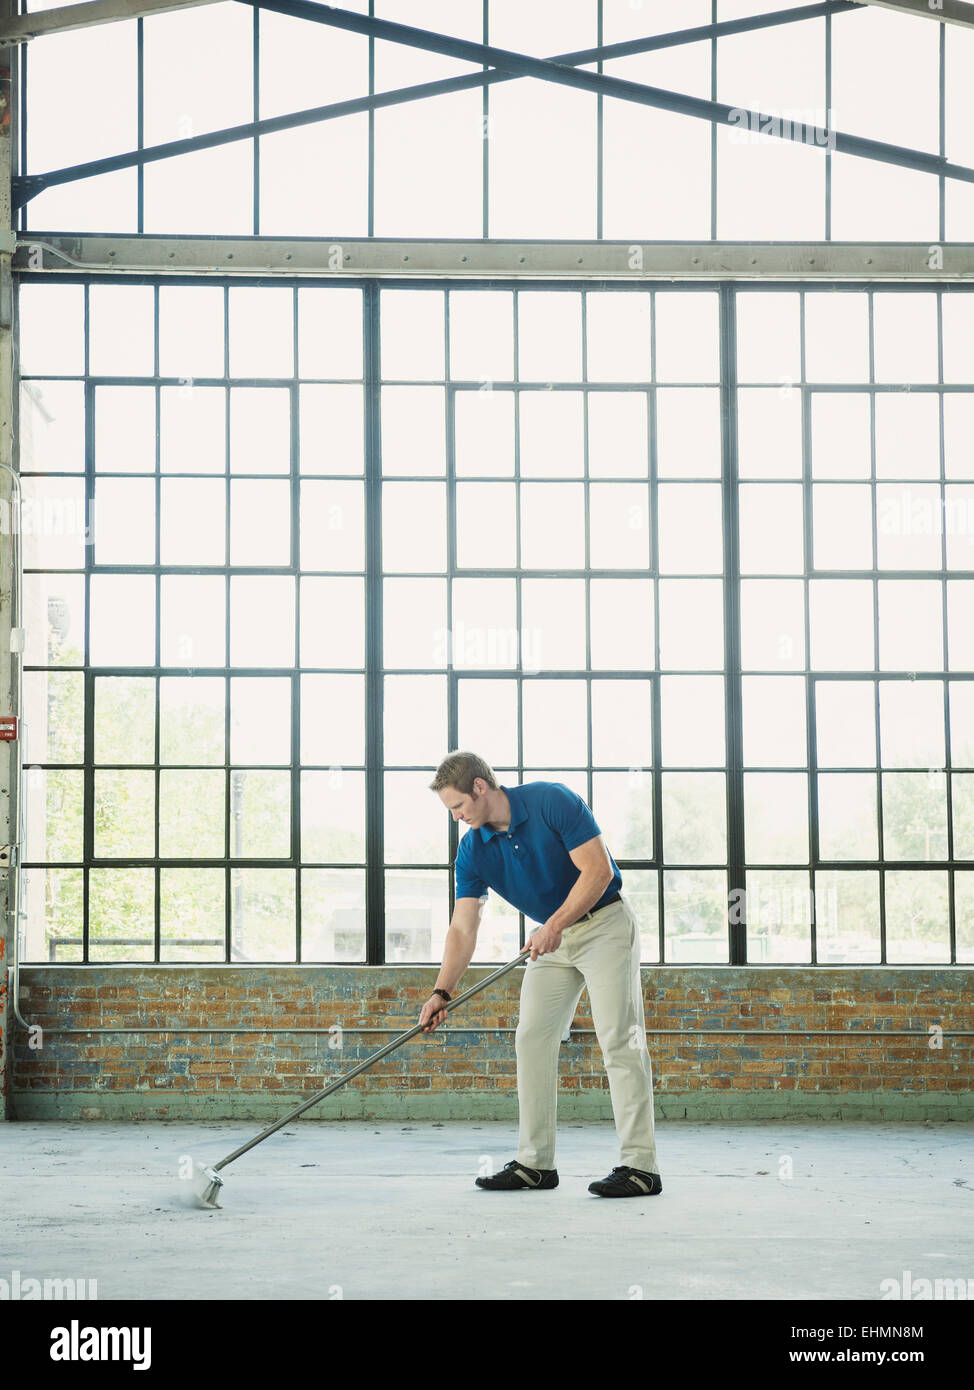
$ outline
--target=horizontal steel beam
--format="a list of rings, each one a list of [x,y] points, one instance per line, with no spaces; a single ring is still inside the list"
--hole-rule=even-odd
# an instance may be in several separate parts
[[[933,19],[943,23],[974,27],[974,5],[956,0],[864,0],[864,3],[907,14]]]
[[[71,234],[21,233],[12,263],[13,271],[77,272],[217,276],[307,276],[336,279],[348,278],[557,279],[622,281],[663,280],[923,281],[933,283],[974,279],[974,243],[947,243],[937,247],[916,243],[761,242],[480,241],[404,241],[370,238],[209,238]]]
[[[45,11],[0,20],[0,47],[16,45],[50,34],[59,33],[168,12],[217,3],[219,0],[86,0],[86,3],[68,5]]]

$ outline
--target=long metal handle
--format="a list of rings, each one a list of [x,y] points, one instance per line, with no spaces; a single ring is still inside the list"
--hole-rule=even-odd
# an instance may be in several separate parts
[[[420,1023],[393,1039],[360,1064],[302,1103],[279,1120],[216,1164],[212,1165],[215,1171],[219,1171],[326,1097],[369,1068],[381,1059],[424,1030],[428,1026]],[[443,1011],[451,1011],[507,973],[520,963],[531,950],[531,946],[527,944],[515,958],[455,998],[443,1003]]]

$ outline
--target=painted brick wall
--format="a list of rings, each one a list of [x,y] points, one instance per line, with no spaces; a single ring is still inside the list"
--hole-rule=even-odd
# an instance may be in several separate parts
[[[411,1027],[436,975],[430,967],[25,967],[21,1012],[44,1029],[43,1047],[31,1049],[23,1032],[16,1032],[12,1102],[16,1118],[276,1118],[380,1047],[392,1036],[355,1029]],[[974,1031],[973,968],[645,967],[643,979],[649,1047],[654,1069],[657,1114],[664,1118],[974,1118],[974,1037],[949,1034]],[[513,1118],[517,1096],[513,1030],[516,1021],[520,968],[452,1015],[446,1031],[415,1039],[308,1113],[310,1117]],[[576,1031],[561,1050],[561,1117],[611,1117],[607,1084],[595,1035]],[[256,1032],[235,1034],[62,1032],[111,1028],[253,1028]],[[586,995],[582,997],[574,1029],[591,1028]],[[781,1036],[787,1030],[836,1030],[831,1036]],[[491,971],[483,966],[467,971],[464,988]],[[915,1030],[915,1037],[865,1035],[880,1030]],[[719,1029],[761,1029],[756,1035],[722,1036]],[[931,1047],[931,1025],[944,1029],[943,1046]],[[319,1034],[258,1031],[273,1028],[320,1029]]]

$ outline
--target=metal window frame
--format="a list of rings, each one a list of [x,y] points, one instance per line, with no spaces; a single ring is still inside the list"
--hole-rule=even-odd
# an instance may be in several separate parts
[[[867,283],[833,286],[833,290],[866,293],[870,299],[869,382],[821,383],[807,381],[802,359],[802,447],[804,448],[801,485],[805,497],[805,561],[800,578],[805,595],[805,668],[793,673],[806,682],[806,712],[808,717],[808,766],[811,835],[808,865],[771,866],[749,863],[743,853],[743,753],[740,744],[743,716],[741,681],[743,672],[740,653],[740,560],[736,538],[737,490],[738,483],[737,434],[735,427],[737,391],[735,312],[739,294],[757,294],[797,288],[789,282],[731,286],[723,282],[701,283],[689,287],[659,282],[643,286],[655,310],[656,295],[689,289],[716,294],[719,308],[720,366],[718,383],[709,383],[721,392],[724,571],[717,579],[723,586],[725,604],[725,663],[726,766],[714,770],[724,772],[727,778],[728,844],[726,866],[712,866],[727,874],[728,892],[745,884],[747,869],[774,868],[808,872],[812,883],[818,873],[832,869],[878,873],[880,886],[881,960],[875,964],[886,964],[885,880],[889,871],[910,869],[946,873],[952,895],[956,870],[971,872],[973,863],[953,858],[953,834],[950,832],[947,859],[937,861],[821,861],[818,844],[817,802],[812,788],[819,770],[815,745],[814,691],[819,681],[854,679],[873,681],[876,688],[876,728],[879,730],[879,681],[902,679],[910,674],[881,669],[877,664],[870,672],[822,672],[811,665],[808,589],[812,578],[857,578],[870,580],[875,595],[881,577],[935,579],[942,586],[942,602],[946,604],[946,580],[974,573],[946,568],[945,540],[942,540],[941,569],[933,571],[878,571],[875,551],[877,464],[875,463],[875,431],[873,434],[870,480],[873,497],[872,524],[874,533],[873,568],[855,571],[812,571],[813,522],[809,504],[814,478],[810,450],[811,397],[818,391],[867,391],[873,403],[878,394],[903,389],[895,384],[875,381],[873,362],[872,296],[886,288]],[[385,865],[383,843],[383,779],[385,770],[382,750],[382,691],[386,675],[428,674],[427,668],[386,671],[382,660],[382,568],[381,492],[385,476],[381,472],[380,300],[383,290],[391,287],[375,280],[360,282],[355,286],[362,291],[364,414],[366,424],[365,468],[362,478],[368,504],[366,506],[366,739],[367,837],[365,865],[323,865],[326,868],[348,867],[365,871],[367,883],[366,964],[380,964],[384,961],[383,890],[388,867],[444,869],[444,865]],[[631,390],[634,385],[649,392],[650,451],[647,482],[651,498],[650,566],[648,570],[619,570],[618,577],[650,576],[654,581],[656,663],[652,671],[592,671],[590,664],[583,670],[544,673],[543,680],[584,679],[587,685],[587,760],[584,770],[590,794],[596,769],[592,761],[591,680],[633,679],[649,680],[653,693],[653,801],[654,801],[654,853],[650,859],[619,860],[623,869],[645,869],[655,872],[661,906],[659,921],[660,963],[666,963],[663,873],[682,866],[663,863],[662,851],[661,780],[663,771],[679,771],[678,768],[663,768],[659,717],[661,670],[659,665],[658,466],[655,428],[656,390],[660,386],[656,364],[655,332],[658,317],[652,312],[652,375],[647,383],[604,383],[587,381],[587,352],[586,352],[585,295],[581,294],[582,370],[578,381],[556,383],[557,388],[590,394],[593,391]],[[230,945],[230,872],[233,867],[280,867],[294,869],[297,880],[300,860],[297,822],[292,820],[291,856],[288,860],[241,860],[234,857],[219,861],[167,859],[164,863],[154,856],[152,860],[94,859],[92,822],[94,759],[94,700],[85,700],[85,851],[81,865],[63,865],[82,868],[85,886],[84,963],[88,961],[88,881],[91,867],[151,867],[155,869],[155,901],[159,909],[159,868],[224,867],[228,888],[225,920]],[[442,479],[450,509],[448,510],[448,559],[445,571],[435,572],[444,581],[448,602],[452,602],[452,580],[459,577],[514,577],[518,625],[521,623],[521,592],[524,579],[544,577],[546,570],[524,570],[519,552],[514,570],[460,570],[456,557],[456,469],[453,430],[447,429],[446,471]],[[521,687],[526,676],[521,661],[516,670],[456,668],[449,664],[435,674],[443,675],[447,691],[448,737],[452,741],[457,735],[457,688],[461,679],[515,679]],[[92,667],[87,642],[90,608],[87,611],[83,672],[89,694],[98,676],[187,674],[183,668],[162,668],[160,642],[161,610],[156,599],[155,668]],[[514,339],[515,377],[506,384],[514,389],[516,403],[523,391],[547,389],[547,383],[519,381],[518,362],[518,290],[547,291],[556,288],[550,281],[511,281],[502,288],[514,291]],[[950,800],[949,785],[953,773],[949,739],[949,693],[951,680],[974,680],[974,672],[950,671],[946,663],[950,659],[945,645],[944,670],[916,673],[916,680],[940,680],[944,686],[948,815]],[[153,376],[125,378],[132,384],[157,386],[179,380],[159,376],[159,336],[158,289],[161,283],[174,283],[161,277],[154,282]],[[938,381],[922,383],[913,389],[942,396],[952,392],[965,392],[965,384],[944,383],[942,316],[938,318]],[[94,417],[90,408],[86,410],[85,492],[90,504],[95,480]],[[302,668],[247,669],[227,666],[206,672],[228,678],[235,675],[286,675],[293,683]],[[98,573],[128,572],[130,569],[157,575],[197,573],[198,567],[151,566],[96,566]],[[729,930],[729,964],[747,964],[745,924]],[[86,361],[83,361],[87,400],[92,398],[97,382],[103,380],[92,376],[89,356],[90,326],[88,292],[84,297]],[[592,571],[587,561],[581,570],[558,570],[553,577],[581,577],[588,597],[593,577],[612,577],[615,571]],[[224,367],[229,370],[229,289],[242,282],[236,279],[224,281]],[[557,288],[573,291],[628,289],[626,284],[592,284],[584,280],[558,282]],[[292,487],[292,502],[296,493],[298,435],[292,418],[289,479]],[[895,293],[945,291],[967,293],[967,286],[934,287],[925,283],[898,286]],[[291,565],[256,568],[258,573],[301,573],[295,548],[297,539],[293,528]],[[472,388],[472,382],[457,383],[447,374],[443,380],[447,400],[447,420],[452,418],[452,402],[458,389]],[[292,332],[297,333],[297,288],[318,283],[301,277],[292,277]],[[445,290],[442,280],[403,280],[397,288]],[[523,704],[518,705],[518,774],[524,772]],[[802,353],[805,339],[805,301],[818,287],[799,291]],[[295,802],[299,760],[293,756],[289,770],[292,779],[292,809],[299,816],[301,808]],[[956,926],[952,896],[950,909],[950,963],[956,963]],[[292,701],[292,756],[297,752],[298,700]],[[946,486],[942,412],[940,426],[940,486]],[[448,355],[450,340],[449,295],[445,294],[444,345]],[[489,293],[501,288],[494,280],[470,282],[468,286]],[[878,604],[874,602],[874,660],[878,662]],[[91,556],[86,558],[84,580],[87,600],[93,568]],[[154,772],[159,779],[158,689]],[[161,483],[158,437],[155,475],[124,475],[155,479],[157,487]],[[42,272],[20,277],[26,283],[50,283]],[[73,273],[71,281],[89,286],[100,279]],[[878,744],[875,774],[880,779],[883,771],[882,750]],[[456,849],[456,832],[454,826],[448,843],[451,865]],[[587,499],[588,460],[582,478],[572,480],[582,487]],[[812,963],[818,963],[814,925],[811,931]],[[227,572],[228,577],[240,568],[228,563],[212,572]],[[293,362],[292,392],[297,389],[299,362]],[[299,632],[299,597],[295,595],[295,635]],[[878,833],[882,837],[882,795],[878,800]],[[521,478],[519,457],[515,458],[515,486]],[[232,477],[228,456],[225,485],[229,488]],[[225,615],[229,661],[229,604]],[[159,944],[158,918],[154,934],[157,959]],[[586,628],[586,649],[590,657],[591,634]],[[129,283],[123,275],[112,277],[114,283]],[[229,738],[225,749],[226,768],[229,770]],[[225,806],[230,807],[230,788],[227,782]],[[409,481],[399,475],[389,475],[393,481]],[[233,380],[228,374],[222,382],[227,388]],[[300,918],[300,900],[296,898],[296,913]],[[183,283],[196,283],[193,277],[185,277]],[[686,868],[705,869],[711,866],[695,865]],[[160,512],[157,511],[157,545]],[[242,567],[244,572],[253,571],[253,566]],[[267,282],[254,280],[258,288]],[[416,481],[431,481],[425,475]],[[296,956],[300,958],[300,936]],[[854,769],[832,769],[829,772]]]

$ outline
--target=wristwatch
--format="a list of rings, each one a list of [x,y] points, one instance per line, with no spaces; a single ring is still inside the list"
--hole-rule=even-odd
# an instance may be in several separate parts
[[[440,988],[437,988],[432,991],[433,994],[437,994],[443,997],[446,1002],[451,1002],[451,995],[446,991]]]

